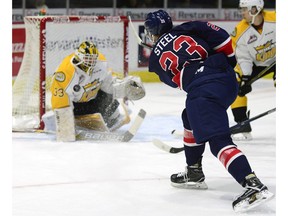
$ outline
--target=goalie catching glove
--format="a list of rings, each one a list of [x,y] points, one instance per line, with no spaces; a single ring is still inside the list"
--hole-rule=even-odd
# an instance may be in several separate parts
[[[126,97],[130,100],[137,100],[142,99],[145,95],[145,90],[143,85],[139,77],[132,76],[128,76],[121,80],[117,79],[115,83],[113,84],[114,90],[113,92],[114,98],[122,98]]]

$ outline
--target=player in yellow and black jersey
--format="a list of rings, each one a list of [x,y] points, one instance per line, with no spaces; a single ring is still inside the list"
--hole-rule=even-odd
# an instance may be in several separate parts
[[[264,10],[264,0],[240,0],[239,6],[244,20],[240,21],[231,35],[236,57],[238,63],[235,68],[239,83],[239,91],[238,96],[235,101],[231,106],[234,119],[237,123],[245,120],[249,118],[247,111],[247,94],[253,90],[249,82],[267,67],[272,66],[265,74],[266,75],[273,72],[274,83],[276,87],[276,12]],[[250,124],[245,126],[234,132],[233,136],[234,140],[239,140],[244,139],[249,140],[253,139],[251,133],[252,129]]]

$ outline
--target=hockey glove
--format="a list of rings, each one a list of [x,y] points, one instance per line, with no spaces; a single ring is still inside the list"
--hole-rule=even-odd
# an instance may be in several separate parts
[[[145,95],[145,90],[143,85],[139,77],[131,76],[127,77],[127,79],[128,81],[125,87],[125,92],[128,99],[133,100],[138,100],[144,97]]]
[[[249,84],[247,83],[251,80],[251,76],[247,76],[243,75],[241,78],[241,82],[240,80],[238,95],[241,97],[243,97],[247,94],[252,91],[252,86]]]
[[[130,76],[128,76],[123,79],[124,80],[117,79],[113,85],[113,94],[114,98],[122,98],[126,97],[130,100],[138,100],[144,97],[145,95],[145,89],[141,81],[140,77]]]

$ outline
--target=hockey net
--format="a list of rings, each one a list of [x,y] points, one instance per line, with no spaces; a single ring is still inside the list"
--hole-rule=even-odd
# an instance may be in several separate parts
[[[17,77],[13,85],[12,114],[12,131],[32,131],[36,129],[43,129],[44,125],[41,118],[46,111],[51,110],[51,97],[50,86],[51,78],[57,67],[64,57],[74,52],[78,45],[85,40],[90,40],[97,44],[99,51],[106,56],[109,66],[113,72],[123,75],[128,73],[128,21],[127,17],[121,16],[109,16],[105,17],[97,16],[47,16],[43,17],[37,16],[24,17],[26,37],[24,57]]]

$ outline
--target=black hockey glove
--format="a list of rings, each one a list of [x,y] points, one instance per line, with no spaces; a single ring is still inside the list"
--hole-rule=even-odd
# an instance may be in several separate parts
[[[238,95],[242,97],[246,95],[247,94],[252,91],[252,86],[249,84],[247,83],[251,80],[251,76],[247,76],[243,75],[241,78],[240,85],[239,83],[239,88]]]

